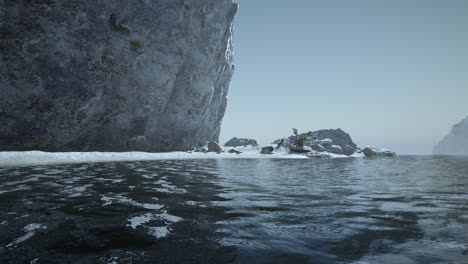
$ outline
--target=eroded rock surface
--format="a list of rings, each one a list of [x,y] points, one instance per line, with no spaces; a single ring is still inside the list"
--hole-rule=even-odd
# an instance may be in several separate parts
[[[156,151],[185,150],[218,140],[221,122],[226,108],[228,87],[233,72],[232,57],[232,23],[238,6],[231,0],[198,0],[123,1],[83,0],[20,1],[0,0],[0,150],[8,150],[87,151],[92,150],[115,151],[137,150]]]

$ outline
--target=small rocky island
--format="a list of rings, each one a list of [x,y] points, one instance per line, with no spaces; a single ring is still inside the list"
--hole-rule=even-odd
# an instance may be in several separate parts
[[[464,155],[468,154],[468,117],[456,124],[455,124],[448,135],[446,136],[434,147],[433,152],[435,154],[447,154]]]

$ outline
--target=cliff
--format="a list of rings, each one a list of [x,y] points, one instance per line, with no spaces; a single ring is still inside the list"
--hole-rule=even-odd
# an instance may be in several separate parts
[[[468,117],[462,121],[458,124],[454,125],[449,134],[442,139],[433,149],[434,154],[468,154]]]
[[[150,0],[128,1],[80,0],[18,1],[0,0],[0,150],[91,151],[121,151],[134,150],[157,151],[183,150],[202,145],[209,141],[217,141],[227,101],[226,96],[233,71],[232,58],[232,23],[238,6],[231,0]]]

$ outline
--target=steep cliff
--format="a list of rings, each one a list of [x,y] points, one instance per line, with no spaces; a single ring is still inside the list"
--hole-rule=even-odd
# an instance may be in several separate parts
[[[0,150],[27,150],[34,149],[52,151],[74,150],[79,151],[93,150],[114,151],[138,150],[155,151],[183,150],[218,139],[221,121],[226,107],[226,96],[233,71],[232,58],[232,23],[238,6],[231,0],[109,0],[0,0]]]
[[[458,124],[454,125],[449,134],[445,137],[435,146],[433,150],[434,154],[468,154],[468,117],[462,121]]]

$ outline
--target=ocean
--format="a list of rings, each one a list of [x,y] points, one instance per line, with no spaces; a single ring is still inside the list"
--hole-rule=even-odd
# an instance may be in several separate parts
[[[468,263],[468,156],[403,156],[391,158],[279,159],[200,159],[91,163],[13,167],[0,167],[0,263],[109,263],[381,263]]]

